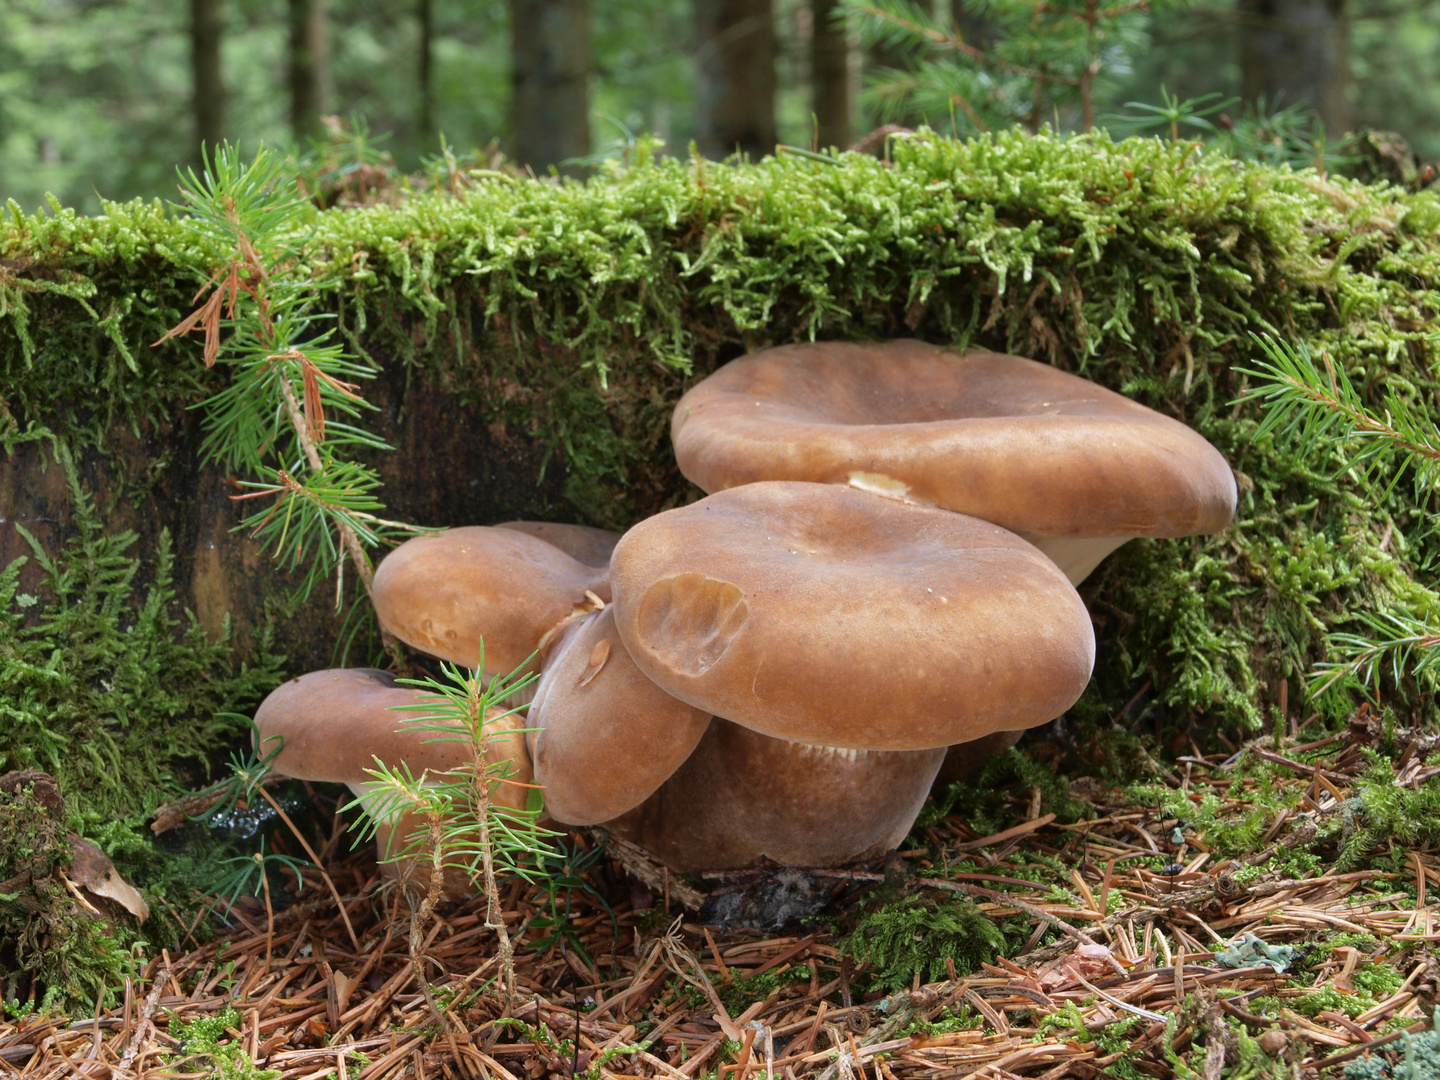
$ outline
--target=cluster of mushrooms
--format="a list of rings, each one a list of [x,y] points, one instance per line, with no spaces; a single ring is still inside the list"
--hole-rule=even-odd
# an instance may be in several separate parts
[[[382,625],[413,649],[475,668],[491,679],[530,662],[539,673],[532,701],[489,750],[543,789],[546,816],[561,825],[602,826],[680,871],[731,869],[758,863],[824,867],[897,847],[937,779],[972,773],[980,760],[1072,706],[1089,680],[1094,659],[1093,624],[1074,587],[1109,553],[1132,537],[1175,537],[1220,531],[1233,518],[1235,478],[1219,452],[1190,428],[1090,382],[1028,359],[901,340],[884,344],[800,343],[736,359],[696,385],[677,403],[671,431],[680,470],[709,496],[641,522],[622,536],[580,526],[522,522],[455,529],[406,541],[379,564],[372,593]],[[424,699],[383,672],[362,669],[313,672],[276,689],[256,715],[261,739],[285,738],[273,768],[287,776],[345,782],[362,794],[375,758],[435,775],[465,765],[463,743],[430,742],[391,707]],[[526,790],[512,785],[494,797],[523,807]]]

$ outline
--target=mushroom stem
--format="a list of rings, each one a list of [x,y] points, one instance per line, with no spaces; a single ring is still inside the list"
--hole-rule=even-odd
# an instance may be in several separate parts
[[[314,472],[323,472],[323,465],[316,446],[310,435],[301,406],[287,377],[282,377],[279,381],[289,418],[307,461]],[[343,545],[350,557],[352,563],[366,590],[367,598],[373,594],[373,567],[354,530],[345,522],[337,522],[336,527]],[[405,670],[405,656],[399,640],[381,625],[381,634],[383,646],[394,662],[397,670]]]

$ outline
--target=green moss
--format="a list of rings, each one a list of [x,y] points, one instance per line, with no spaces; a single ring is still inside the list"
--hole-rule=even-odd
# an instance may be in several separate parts
[[[1440,842],[1440,782],[1433,778],[1414,788],[1396,786],[1393,762],[1368,749],[1369,765],[1357,780],[1355,798],[1349,799],[1324,833],[1339,843],[1339,854],[1335,865],[1337,870],[1349,870],[1363,861],[1392,870],[1400,870],[1407,858],[1406,851],[1413,847],[1427,847]],[[1374,849],[1393,840],[1395,844],[1387,859],[1375,858]]]
[[[920,1035],[929,1037],[956,1031],[977,1029],[983,1026],[983,1018],[967,1004],[961,1004],[956,1012],[949,1006],[944,1006],[933,1019],[927,1020],[915,1018],[902,1025],[897,1031],[897,1036]]]
[[[1084,1016],[1075,1001],[1066,1001],[1063,1006],[1040,1020],[1033,1042],[1038,1043],[1056,1039],[1094,1045],[1095,1052],[1102,1056],[1121,1054],[1120,1058],[1108,1065],[1105,1075],[1120,1077],[1126,1080],[1139,1080],[1141,1075],[1134,1065],[1132,1058],[1136,1037],[1134,1030],[1140,1018],[1126,1016],[1094,1032],[1087,1029]]]
[[[15,800],[0,816],[0,883],[15,875],[13,859],[25,859],[39,899],[0,888],[0,939],[16,946],[0,954],[0,979],[25,973],[65,997],[92,996],[103,976],[112,988],[119,984],[131,944],[144,939],[123,920],[114,926],[92,922],[76,909],[52,870],[69,863],[67,828],[96,841],[114,861],[122,877],[148,893],[153,912],[147,939],[171,945],[173,935],[193,918],[193,887],[206,870],[191,852],[168,859],[153,845],[145,819],[158,805],[205,775],[210,760],[233,742],[246,721],[235,713],[280,681],[279,659],[261,648],[253,665],[238,664],[225,640],[211,641],[191,614],[176,612],[168,538],[148,556],[151,585],[136,586],[141,565],[132,534],[107,535],[62,443],[54,443],[57,466],[66,470],[77,511],[74,537],[61,551],[49,552],[18,524],[42,572],[35,592],[19,590],[24,556],[0,571],[0,771],[40,769],[58,780],[66,817],[35,822]]]
[[[172,1021],[168,1032],[182,1043],[180,1053],[188,1058],[202,1058],[208,1060],[208,1075],[215,1080],[277,1080],[283,1070],[258,1068],[245,1049],[243,1039],[230,1036],[227,1029],[240,1030],[243,1021],[238,1011],[233,1008],[227,1008],[211,1016],[202,1016],[187,1022]],[[196,1062],[187,1061],[187,1072]]]
[[[1082,801],[1071,797],[1067,779],[1050,766],[1039,761],[1023,747],[1011,747],[987,760],[975,782],[955,782],[924,807],[916,824],[921,827],[939,824],[959,805],[965,807],[968,825],[982,834],[995,832],[1009,824],[1013,810],[1005,801],[1012,783],[1022,789],[1041,791],[1041,813],[1055,813],[1061,822],[1068,823],[1081,818],[1088,808]]]
[[[110,820],[147,813],[195,776],[184,774],[230,743],[246,722],[234,712],[280,682],[280,659],[260,648],[255,665],[235,663],[226,640],[211,641],[192,613],[176,614],[172,580],[173,556],[168,536],[162,536],[159,551],[145,553],[154,579],[144,590],[134,585],[142,560],[131,552],[134,534],[107,535],[61,444],[55,443],[60,465],[66,468],[75,505],[75,536],[62,551],[51,554],[19,524],[14,526],[29,544],[44,577],[38,594],[18,591],[24,556],[0,571],[0,770],[43,769],[58,779],[67,799]]]
[[[1328,982],[1319,987],[1311,989],[1304,995],[1293,1000],[1290,1005],[1296,1012],[1312,1017],[1327,1011],[1354,1017],[1375,1006],[1378,1002],[1368,993],[1346,993]]]
[[[1359,992],[1367,994],[1378,1001],[1384,1000],[1396,994],[1404,982],[1404,976],[1393,968],[1383,964],[1371,963],[1363,963],[1358,965],[1352,976],[1352,983]]]
[[[22,971],[30,974],[29,989],[48,1006],[76,999],[94,999],[103,984],[113,991],[135,967],[128,949],[139,937],[126,920],[114,924],[94,919],[82,910],[64,885],[63,876],[72,859],[65,821],[55,811],[54,804],[39,797],[31,783],[10,796],[0,791],[0,987],[4,997],[18,998],[22,988],[15,976]]]
[[[969,974],[983,962],[992,961],[997,953],[1008,954],[1016,944],[1008,940],[1003,925],[981,911],[972,901],[961,897],[934,902],[911,896],[862,917],[841,947],[844,954],[870,963],[871,969],[866,976],[868,988],[892,992],[909,987],[917,973],[922,983],[947,978],[947,957],[959,975]]]
[[[1363,612],[1436,613],[1437,595],[1417,568],[1440,553],[1440,541],[1403,483],[1373,506],[1334,458],[1256,435],[1255,406],[1233,407],[1255,330],[1307,342],[1341,364],[1372,403],[1389,387],[1427,397],[1436,390],[1428,328],[1440,305],[1440,249],[1433,196],[1233,162],[1158,141],[1005,133],[963,142],[925,136],[896,142],[890,163],[851,153],[827,163],[787,156],[739,167],[673,160],[609,171],[582,185],[493,177],[458,199],[437,193],[370,210],[316,212],[308,270],[350,338],[380,365],[403,365],[415,387],[453,392],[477,422],[536,438],[565,475],[569,510],[595,524],[621,527],[692,494],[675,472],[665,437],[670,407],[689,381],[745,349],[801,339],[906,336],[1033,355],[1096,380],[1195,426],[1242,474],[1238,525],[1222,537],[1130,543],[1084,587],[1102,639],[1094,682],[1076,713],[1099,731],[1147,680],[1153,715],[1253,729],[1265,722],[1259,691],[1324,659],[1326,632],[1353,628]],[[223,373],[201,371],[189,347],[147,348],[185,312],[210,258],[202,243],[156,204],[130,203],[89,219],[64,210],[28,218],[12,210],[0,230],[0,430],[44,422],[78,445],[99,445],[120,426],[142,427],[215,389]],[[1393,689],[1398,708],[1434,716],[1433,698],[1408,684]]]
[[[793,967],[785,971],[768,971],[755,976],[736,978],[728,985],[717,988],[720,998],[730,1015],[737,1016],[753,1003],[767,998],[772,991],[785,984],[806,981],[810,978],[809,968]]]

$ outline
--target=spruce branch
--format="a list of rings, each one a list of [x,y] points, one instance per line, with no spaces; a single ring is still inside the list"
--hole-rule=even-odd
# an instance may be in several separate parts
[[[1265,336],[1253,335],[1268,360],[1255,369],[1236,369],[1256,379],[1256,385],[1241,395],[1238,402],[1262,402],[1266,412],[1256,437],[1278,433],[1312,451],[1327,441],[1346,457],[1347,467],[1362,466],[1362,475],[1369,478],[1380,464],[1399,461],[1391,480],[1380,493],[1384,495],[1407,469],[1411,471],[1417,497],[1435,489],[1440,479],[1440,431],[1422,401],[1402,394],[1395,386],[1387,386],[1382,413],[1372,411],[1345,371],[1337,367],[1322,349],[1323,372],[1303,342],[1297,346]]]
[[[1387,386],[1381,412],[1371,409],[1346,372],[1321,349],[1319,365],[1307,346],[1252,334],[1265,357],[1255,369],[1237,368],[1256,382],[1237,401],[1260,403],[1266,412],[1255,437],[1273,435],[1292,440],[1309,454],[1327,450],[1339,456],[1342,469],[1355,469],[1376,502],[1386,497],[1407,471],[1411,475],[1417,503],[1433,492],[1440,483],[1440,430],[1423,402],[1393,385]],[[1388,672],[1396,684],[1407,674],[1434,683],[1440,672],[1440,630],[1431,622],[1408,613],[1361,613],[1358,617],[1369,633],[1331,633],[1326,642],[1340,659],[1319,664],[1307,682],[1312,699],[1339,685],[1355,684],[1378,694],[1381,676]],[[1376,480],[1380,467],[1395,467],[1387,483]]]
[[[263,148],[248,165],[228,146],[218,149],[199,176],[192,170],[181,174],[179,212],[185,213],[212,251],[211,275],[194,297],[198,306],[155,343],[203,332],[205,366],[222,363],[233,371],[230,384],[204,402],[207,433],[201,448],[204,457],[265,478],[240,484],[259,490],[231,497],[238,501],[271,494],[276,502],[240,523],[280,563],[302,571],[300,595],[307,596],[318,580],[335,573],[337,606],[343,596],[344,563],[348,560],[369,596],[374,568],[368,549],[421,530],[380,517],[379,478],[372,468],[340,456],[353,448],[391,449],[353,422],[370,406],[359,392],[360,381],[374,375],[337,342],[332,320],[315,309],[317,291],[303,270],[314,209],[300,192],[293,167]],[[382,628],[382,639],[397,668],[405,666],[398,640]]]

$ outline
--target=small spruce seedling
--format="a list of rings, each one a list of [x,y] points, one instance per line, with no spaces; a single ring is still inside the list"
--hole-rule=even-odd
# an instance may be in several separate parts
[[[481,676],[484,660],[482,641],[479,669],[472,671],[445,663],[443,677],[401,681],[434,695],[426,702],[396,708],[413,714],[400,721],[434,734],[434,740],[467,743],[473,759],[468,767],[437,775],[424,771],[417,777],[403,764],[377,761],[367,795],[349,805],[361,811],[361,835],[372,838],[380,826],[395,821],[408,812],[424,823],[409,836],[392,837],[387,861],[422,859],[430,864],[427,895],[411,915],[411,959],[423,988],[422,927],[439,900],[447,868],[464,874],[486,896],[486,927],[496,932],[504,994],[513,997],[515,987],[514,950],[499,902],[498,881],[503,874],[532,880],[544,875],[546,864],[561,858],[550,842],[555,834],[537,825],[543,804],[538,787],[529,785],[525,811],[510,810],[494,798],[502,785],[520,784],[511,760],[487,761],[486,751],[497,737],[497,723],[519,711],[504,704],[536,679],[535,673],[523,674],[527,661],[512,673],[484,682]]]
[[[1239,369],[1258,382],[1238,400],[1263,402],[1267,413],[1255,437],[1277,434],[1315,452],[1327,447],[1338,457],[1341,470],[1354,474],[1379,502],[1406,475],[1413,484],[1415,505],[1427,506],[1440,483],[1440,426],[1422,397],[1390,383],[1380,409],[1370,406],[1343,368],[1322,351],[1318,362],[1307,346],[1256,335],[1264,357],[1255,369]],[[1435,613],[1389,612],[1357,612],[1365,633],[1332,633],[1327,641],[1339,659],[1318,666],[1309,684],[1312,698],[1338,685],[1369,686],[1378,693],[1381,677],[1388,671],[1397,685],[1407,673],[1431,688],[1440,672],[1440,621]]]

